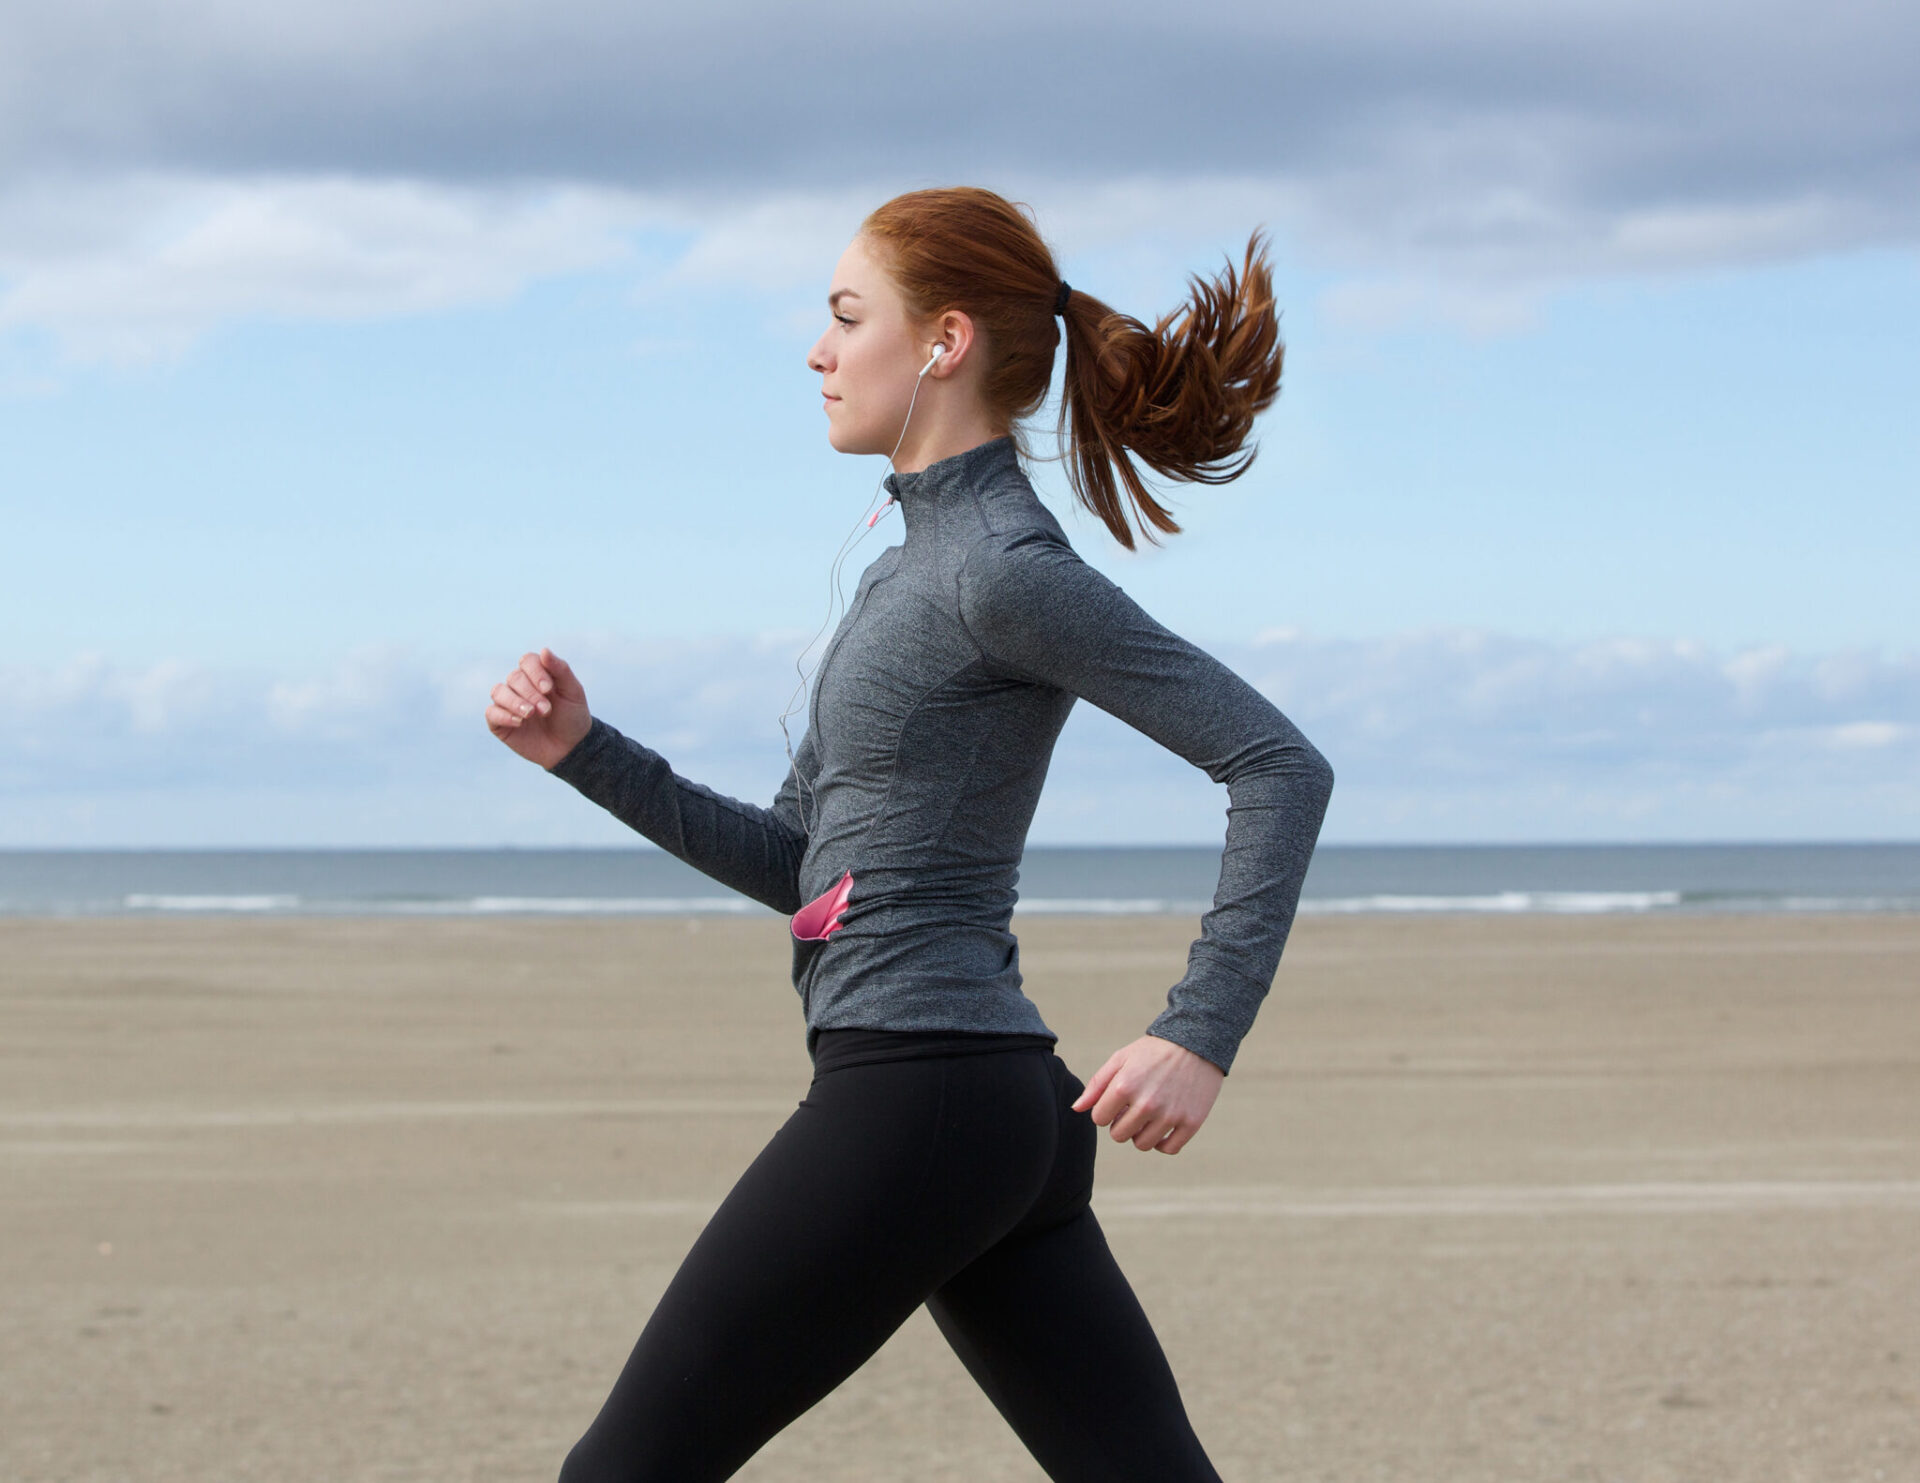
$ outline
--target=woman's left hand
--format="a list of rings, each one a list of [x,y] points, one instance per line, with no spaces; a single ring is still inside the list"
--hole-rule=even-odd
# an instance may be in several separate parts
[[[1117,1141],[1132,1140],[1139,1149],[1174,1154],[1190,1141],[1210,1112],[1226,1073],[1211,1061],[1171,1041],[1147,1034],[1116,1051],[1091,1079],[1071,1107],[1077,1111],[1092,1107],[1092,1121],[1103,1126],[1111,1123],[1111,1136]]]

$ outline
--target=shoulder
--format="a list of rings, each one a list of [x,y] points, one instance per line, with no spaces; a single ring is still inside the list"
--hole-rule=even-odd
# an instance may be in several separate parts
[[[971,538],[961,553],[958,568],[958,583],[963,610],[1019,607],[1040,602],[1062,582],[1077,583],[1090,577],[1102,581],[1107,580],[1084,560],[1061,533],[1037,522],[987,530]]]
[[[958,613],[962,624],[984,654],[1033,667],[1043,652],[1105,644],[1116,628],[1132,626],[1134,607],[1116,583],[1084,560],[1059,531],[1036,523],[984,533],[968,543],[957,573]]]

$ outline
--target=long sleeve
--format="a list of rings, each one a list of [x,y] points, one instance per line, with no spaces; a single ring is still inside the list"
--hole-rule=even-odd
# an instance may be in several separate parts
[[[770,809],[728,797],[675,774],[661,755],[595,717],[586,736],[550,771],[647,838],[705,874],[755,900],[789,915],[800,909],[799,872],[808,840],[799,815],[797,775],[812,779],[818,767],[811,729],[803,737],[795,762]]]
[[[1156,622],[1116,584],[1045,530],[1027,528],[986,537],[970,550],[958,576],[960,614],[986,661],[1009,675],[1066,689],[1118,717],[1228,787],[1227,830],[1218,886],[1180,981],[1169,990],[1168,1005],[1146,1032],[1181,1044],[1227,1071],[1274,978],[1330,796],[1334,777],[1329,763],[1273,704],[1220,661]]]

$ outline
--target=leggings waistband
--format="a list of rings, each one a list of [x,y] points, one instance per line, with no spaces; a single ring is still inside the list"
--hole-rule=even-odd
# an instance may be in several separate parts
[[[1030,1049],[1052,1050],[1056,1037],[1031,1033],[992,1033],[949,1031],[894,1031],[860,1028],[818,1030],[811,1048],[815,1076],[854,1065],[937,1056],[956,1056]]]

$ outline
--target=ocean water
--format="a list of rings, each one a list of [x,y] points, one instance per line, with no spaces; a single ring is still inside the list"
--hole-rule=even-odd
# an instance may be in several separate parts
[[[655,848],[614,849],[370,850],[0,851],[0,915],[357,914],[408,915],[621,915],[772,912]],[[1321,846],[1302,891],[1302,913],[1592,913],[1920,911],[1920,843],[1772,844]],[[1198,915],[1209,908],[1221,865],[1218,847],[1035,847],[1022,860],[1017,911],[1028,913]]]

